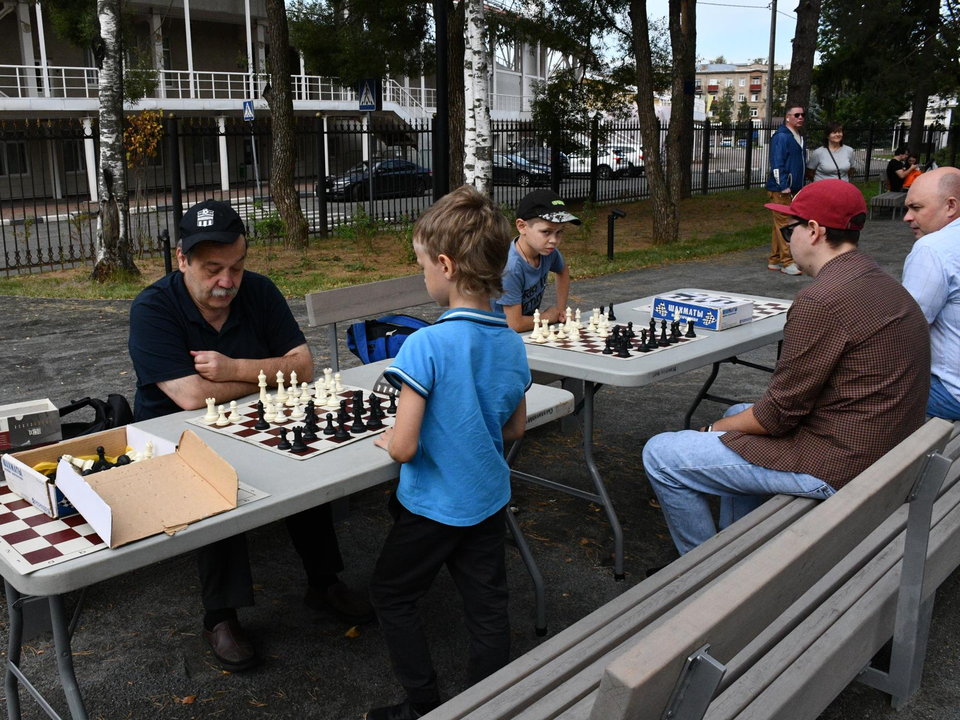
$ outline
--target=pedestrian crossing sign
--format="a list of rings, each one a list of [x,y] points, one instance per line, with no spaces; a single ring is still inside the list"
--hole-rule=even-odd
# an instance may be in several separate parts
[[[380,80],[376,78],[370,78],[360,82],[358,91],[359,103],[359,110],[362,112],[372,112],[381,110],[379,87],[380,89]]]
[[[252,100],[244,100],[243,103],[243,121],[254,121],[254,109]]]

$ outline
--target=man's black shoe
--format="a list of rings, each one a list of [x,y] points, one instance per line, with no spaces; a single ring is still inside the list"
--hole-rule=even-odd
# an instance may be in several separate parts
[[[341,581],[337,581],[324,591],[309,587],[304,598],[304,604],[311,609],[318,611],[328,611],[342,621],[354,624],[363,624],[372,622],[377,618],[369,601],[366,597],[350,588]]]
[[[372,709],[363,716],[367,720],[417,720],[425,715],[433,709],[439,706],[439,702],[434,704],[429,704],[430,708],[419,712],[408,699],[397,705]]]
[[[252,642],[239,622],[235,618],[218,623],[211,631],[204,629],[203,634],[221,668],[231,672],[239,672],[250,669],[258,664],[259,660]]]

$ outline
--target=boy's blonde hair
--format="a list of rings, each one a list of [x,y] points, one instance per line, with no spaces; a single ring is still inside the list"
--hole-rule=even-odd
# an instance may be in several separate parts
[[[441,253],[455,260],[457,271],[455,280],[458,292],[475,296],[489,295],[498,296],[502,294],[502,274],[507,261],[512,234],[510,224],[493,201],[469,185],[464,185],[445,196],[425,211],[414,224],[413,239],[434,262]]]

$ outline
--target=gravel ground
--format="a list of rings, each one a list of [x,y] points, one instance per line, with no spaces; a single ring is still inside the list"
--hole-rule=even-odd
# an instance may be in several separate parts
[[[345,637],[346,626],[328,617],[314,615],[302,605],[303,575],[282,525],[274,524],[250,533],[257,605],[240,616],[257,638],[265,662],[254,672],[232,675],[217,671],[199,633],[202,612],[193,557],[183,556],[91,587],[74,645],[76,670],[91,718],[356,718],[370,706],[396,701],[401,694],[392,674],[378,627],[362,627],[358,638]],[[614,583],[611,568],[612,536],[600,510],[582,500],[519,484],[513,501],[546,583],[550,633],[561,630],[641,580],[644,567],[666,563],[676,557],[660,512],[650,506],[651,491],[642,474],[640,451],[646,439],[660,431],[679,428],[685,408],[708,373],[704,370],[670,378],[642,391],[604,388],[597,401],[597,458],[622,522],[626,543],[627,582]],[[120,392],[133,400],[135,377],[126,349],[129,301],[70,301],[0,297],[0,335],[4,360],[0,367],[0,405],[45,396],[59,406],[79,397]],[[790,298],[810,280],[765,271],[766,251],[758,248],[710,260],[649,269],[573,283],[571,305],[588,308],[685,286]],[[882,694],[859,685],[850,686],[825,712],[822,718],[960,718],[960,685],[956,661],[960,630],[960,576],[954,572],[938,593],[922,689],[905,709],[895,714]],[[444,695],[450,697],[464,688],[467,640],[457,595],[449,576],[442,574],[422,604]],[[349,515],[337,525],[348,583],[364,587],[390,523],[384,504],[390,487],[383,486],[352,496]],[[577,435],[564,436],[553,426],[532,431],[518,467],[548,473],[562,482],[587,486]],[[533,631],[534,606],[530,583],[515,548],[507,546],[514,657],[539,645]],[[878,221],[868,224],[862,246],[896,277],[914,238],[901,223]],[[23,668],[63,713],[63,695],[57,690],[55,656],[49,634],[41,634],[25,646]],[[767,375],[742,368],[725,368],[716,386],[717,393],[754,400],[764,389]],[[327,336],[319,329],[305,329],[319,368],[328,360]],[[26,692],[21,692],[25,719],[45,717]],[[719,415],[721,408],[705,404],[693,420],[702,425]],[[772,346],[743,357],[770,365],[775,360]],[[303,299],[290,301],[296,316],[307,325]],[[6,620],[0,622],[0,647],[6,647]],[[0,617],[6,618],[5,600],[0,599]],[[353,359],[343,346],[340,358]],[[429,318],[437,311],[420,309]]]

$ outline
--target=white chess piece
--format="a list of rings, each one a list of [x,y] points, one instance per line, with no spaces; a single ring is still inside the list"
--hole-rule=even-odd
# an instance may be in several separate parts
[[[581,310],[578,308],[575,313],[575,321],[578,328],[582,328],[583,326],[581,320]]]
[[[291,384],[287,391],[285,403],[287,407],[293,407],[299,398],[299,388],[296,384],[291,382]]]
[[[570,338],[575,341],[580,341],[580,329],[578,325],[574,323],[571,328],[570,333]]]
[[[590,324],[592,328],[596,328],[599,322],[599,308],[593,308],[592,313],[590,319]]]
[[[282,403],[278,402],[275,408],[275,416],[272,422],[276,424],[282,424],[286,422],[288,418],[285,414],[284,408]]]
[[[318,379],[315,383],[314,388],[314,398],[316,406],[322,406],[326,400],[326,391],[322,380]]]
[[[301,389],[300,398],[304,405],[309,401],[310,397],[309,387],[309,383],[303,382],[301,385]]]
[[[532,333],[531,336],[531,340],[535,342],[539,341],[542,335],[542,333],[538,316],[538,310],[535,315]]]
[[[324,368],[324,385],[328,390],[332,385],[332,368]]]
[[[540,322],[540,313],[538,307],[534,312],[533,318],[534,326],[535,328]]]
[[[332,387],[327,387],[328,393],[325,405],[328,408],[339,408],[339,404],[338,397],[334,391]]]
[[[571,308],[567,306],[565,313],[565,326],[569,331],[573,318],[573,313]]]
[[[264,420],[270,423],[274,422],[276,415],[276,411],[272,401],[271,402],[270,397],[268,394],[268,398],[265,404],[264,416]]]
[[[207,411],[203,418],[204,422],[211,424],[215,423],[217,419],[216,404],[215,398],[206,398],[205,400],[207,407]]]
[[[240,423],[243,419],[242,415],[238,412],[238,406],[236,401],[231,401],[230,406],[230,412],[228,418],[231,423],[236,424]]]
[[[553,342],[557,340],[556,328],[550,324],[549,329],[549,334],[547,338],[548,342]]]
[[[291,410],[290,417],[291,419],[296,421],[303,420],[305,416],[304,408],[299,404],[299,398],[297,398]]]
[[[566,339],[566,335],[564,326],[564,322],[557,322],[557,328],[556,337],[558,340],[562,340]]]
[[[341,375],[339,372],[334,374],[335,389],[338,393],[343,391],[343,387],[341,383]]]
[[[223,405],[218,405],[218,417],[215,424],[219,427],[229,426],[230,422],[228,419]]]
[[[151,459],[154,455],[154,447],[152,441],[147,441],[142,458],[144,460]]]
[[[267,385],[266,376],[263,370],[261,369],[258,376],[258,383],[260,390],[260,395],[259,399],[262,403],[266,401],[266,391]]]
[[[279,404],[286,400],[286,393],[284,387],[284,375],[282,371],[278,371],[276,375],[277,391],[276,396],[276,400],[277,404]]]
[[[290,372],[290,386],[294,388],[298,388],[298,381],[296,372],[295,370]]]

